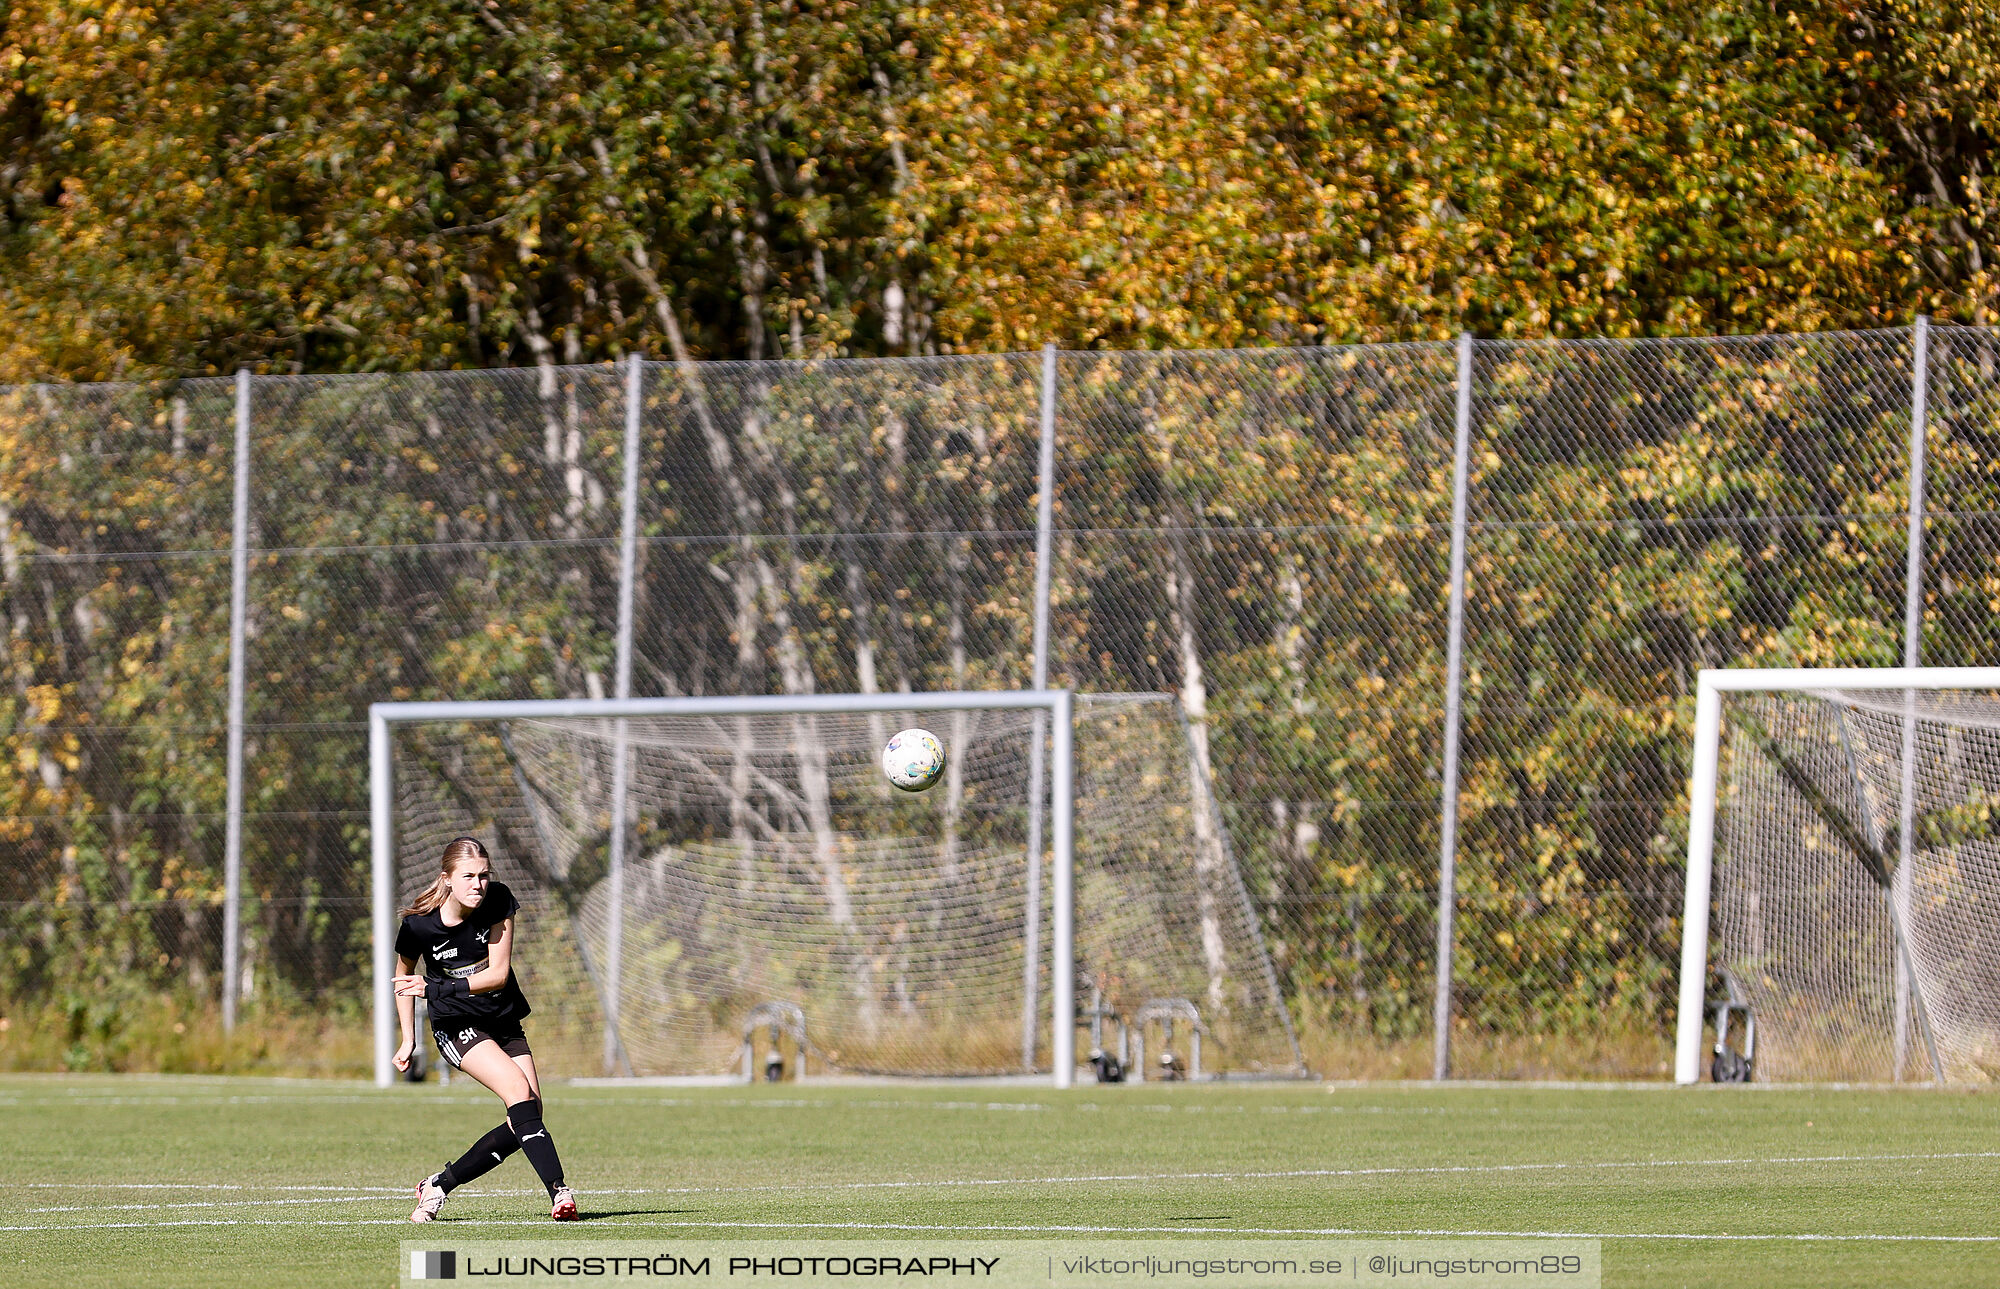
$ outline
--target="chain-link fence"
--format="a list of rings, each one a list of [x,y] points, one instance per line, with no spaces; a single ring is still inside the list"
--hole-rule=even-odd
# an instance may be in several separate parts
[[[1901,662],[1914,367],[1911,330],[1854,334],[1620,342],[1476,342],[1472,385],[1453,1008],[1458,1070],[1469,1074],[1667,1072],[1693,672],[1704,665]],[[1448,343],[1210,353],[1075,353],[1053,361],[1056,455],[1049,622],[1051,683],[1086,690],[1164,690],[1181,697],[1310,1061],[1325,1074],[1428,1073],[1436,954],[1457,359]],[[366,704],[384,699],[602,696],[615,687],[627,371],[607,366],[371,376],[257,377],[250,384],[240,992],[246,1009],[360,1016],[367,964]],[[0,1003],[21,1014],[68,1016],[84,1055],[124,994],[216,999],[222,955],[234,419],[230,381],[0,389],[0,595],[7,634],[0,779]],[[1031,684],[1042,360],[1020,356],[643,367],[631,689],[654,694],[1021,688]],[[1952,328],[1930,332],[1924,663],[1983,662],[2000,602],[1998,334]]]

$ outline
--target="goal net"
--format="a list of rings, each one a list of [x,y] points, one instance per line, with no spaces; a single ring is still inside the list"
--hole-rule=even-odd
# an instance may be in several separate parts
[[[535,1012],[530,1034],[551,1069],[647,1076],[734,1073],[752,1010],[773,1002],[803,1011],[812,1071],[945,1076],[1050,1070],[1055,883],[1047,861],[1031,864],[1031,776],[1047,712],[981,706],[976,693],[951,710],[482,717],[479,704],[452,704],[453,717],[391,724],[393,880],[398,907],[433,879],[444,843],[463,832],[480,836],[523,908],[516,966]],[[1186,724],[1169,696],[1076,696],[1073,730],[1073,1014],[1098,998],[1127,1017],[1158,998],[1191,1000],[1206,1026],[1205,1067],[1245,1073],[1294,1073],[1298,1053],[1252,909],[1205,786],[1192,773]],[[950,751],[946,777],[919,795],[894,790],[878,765],[888,735],[913,724],[934,730]],[[619,748],[625,749],[624,835],[613,828]]]
[[[1712,967],[1727,973],[1756,1022],[1755,1077],[1763,1081],[1987,1081],[2000,1074],[2000,705],[2000,673],[1972,688],[1966,672],[1803,672],[1782,683],[1760,685],[1758,672],[1703,672],[1690,843],[1689,927],[1697,927],[1696,895],[1703,876],[1709,888],[1709,934],[1688,948],[1706,947]],[[1679,1078],[1691,1082],[1690,1019],[1699,1041],[1700,1018],[1689,1010],[1710,977],[1697,958],[1684,954]],[[1912,689],[1882,687],[1888,677],[1929,675],[1932,683]]]

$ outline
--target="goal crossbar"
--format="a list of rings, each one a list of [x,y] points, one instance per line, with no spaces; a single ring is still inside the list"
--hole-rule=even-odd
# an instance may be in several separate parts
[[[1674,1073],[1678,1084],[1692,1084],[1699,1080],[1709,946],[1723,697],[1726,693],[1933,690],[2000,690],[2000,667],[1920,668],[1706,669],[1698,673],[1695,731],[1690,786],[1690,808]]]
[[[589,700],[518,700],[373,703],[369,710],[373,952],[374,1075],[378,1087],[392,1084],[397,1015],[393,995],[394,958],[395,862],[392,726],[418,722],[466,720],[607,719],[677,716],[729,716],[943,712],[981,709],[1039,711],[1049,713],[1051,760],[1051,920],[1050,993],[1053,1081],[1057,1088],[1071,1087],[1075,1071],[1074,968],[1074,698],[1071,690],[1057,690],[644,698]]]

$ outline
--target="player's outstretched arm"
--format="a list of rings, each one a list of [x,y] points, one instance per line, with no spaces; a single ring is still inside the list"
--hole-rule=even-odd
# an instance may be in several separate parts
[[[421,993],[421,978],[414,976],[416,960],[399,955],[396,982],[396,1001],[401,1041],[393,1062],[397,1071],[406,1071],[413,1057],[415,1045],[414,1026],[414,994],[405,991],[402,984],[406,980],[417,980],[419,984],[416,993]]]

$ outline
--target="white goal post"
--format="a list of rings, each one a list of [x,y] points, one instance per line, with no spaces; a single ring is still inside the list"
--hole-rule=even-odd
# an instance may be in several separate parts
[[[1051,932],[1049,988],[1053,1082],[1057,1088],[1070,1087],[1075,1073],[1073,836],[1075,792],[1073,745],[1074,699],[1069,690],[1016,691],[605,699],[378,703],[370,707],[370,786],[372,862],[374,1065],[377,1086],[392,1084],[396,1023],[393,995],[396,869],[394,762],[391,728],[400,724],[447,721],[524,721],[578,719],[618,721],[650,717],[752,717],[953,712],[969,709],[1047,713],[1051,737]]]
[[[1758,1064],[1763,1066],[1773,1021],[1793,1029],[1795,1051],[1778,1078],[1905,1078],[1905,1070],[1935,1079],[1993,1076],[2000,1059],[2000,827],[2000,668],[1703,669],[1698,676],[1674,1074],[1679,1085],[1701,1079],[1711,940],[1759,1009]],[[1893,1051],[1893,1074],[1823,1073],[1835,1069],[1882,1069]]]

